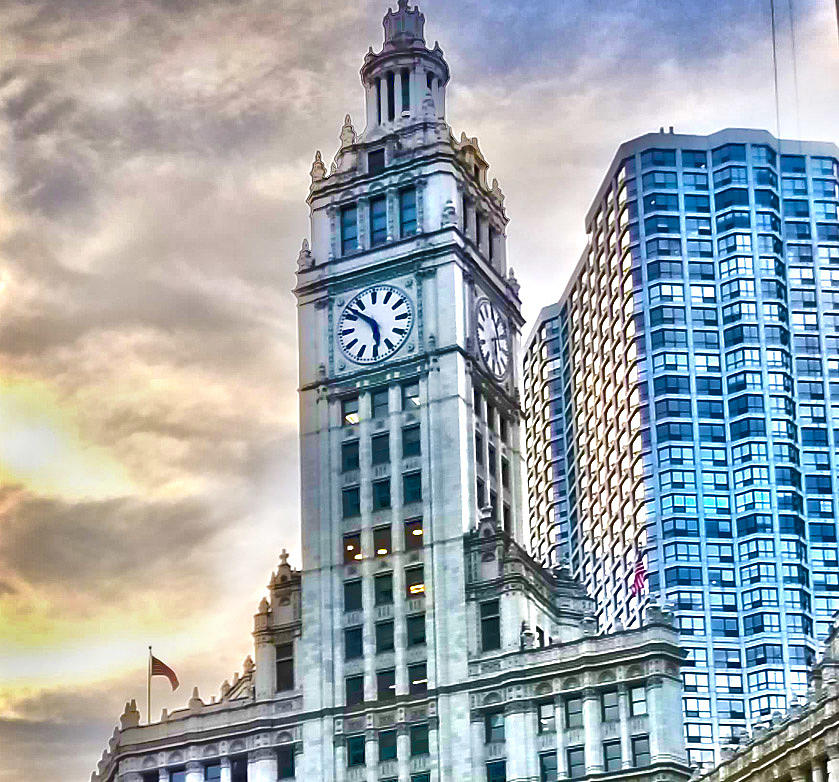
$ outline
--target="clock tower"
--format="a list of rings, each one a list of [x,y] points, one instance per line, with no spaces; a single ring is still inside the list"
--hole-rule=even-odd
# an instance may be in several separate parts
[[[358,134],[348,115],[340,134],[340,147],[328,171],[319,151],[310,172],[311,247],[305,241],[298,262],[296,294],[298,301],[303,544],[303,688],[308,708],[325,709],[437,691],[436,710],[440,723],[469,718],[466,696],[441,694],[467,676],[468,626],[463,537],[485,516],[518,541],[527,539],[522,513],[517,353],[522,322],[517,282],[507,267],[504,198],[474,138],[454,137],[445,117],[449,69],[439,45],[425,45],[423,13],[402,0],[384,19],[385,39],[381,52],[368,51],[360,73],[366,96],[365,128]],[[308,772],[325,780],[332,762],[332,741]],[[453,771],[465,760],[455,744],[439,759]],[[347,656],[346,646],[360,643],[359,653]],[[424,645],[412,644],[412,632],[425,638]]]

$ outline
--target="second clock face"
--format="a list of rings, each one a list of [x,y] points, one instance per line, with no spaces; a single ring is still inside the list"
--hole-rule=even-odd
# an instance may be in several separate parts
[[[391,285],[376,285],[367,288],[356,294],[344,308],[340,316],[338,327],[339,342],[344,353],[352,362],[368,364],[384,360],[395,353],[408,338],[413,324],[413,308],[406,294]]]
[[[478,304],[476,316],[477,335],[479,352],[487,367],[499,379],[506,375],[509,364],[510,351],[508,327],[504,318],[491,303],[488,299],[482,299]]]

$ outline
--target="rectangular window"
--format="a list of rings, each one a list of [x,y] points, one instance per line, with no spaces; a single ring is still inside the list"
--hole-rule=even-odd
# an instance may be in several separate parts
[[[357,396],[341,400],[341,405],[342,425],[353,425],[358,423],[360,419],[359,414],[359,400]]]
[[[490,743],[503,742],[505,739],[504,722],[504,714],[502,709],[496,709],[485,713],[485,742]]]
[[[342,443],[341,459],[343,472],[353,471],[359,469],[359,442],[356,440]]]
[[[294,748],[291,746],[282,746],[277,749],[278,771],[278,779],[288,779],[295,777]]]
[[[171,782],[186,782],[186,771],[183,767],[179,769],[172,769],[170,772],[170,778]]]
[[[394,623],[391,619],[390,621],[380,622],[375,625],[376,653],[378,654],[386,652],[390,652],[394,650]]]
[[[609,772],[619,771],[621,768],[621,753],[620,740],[614,741],[607,741],[603,743],[604,771]]]
[[[400,236],[403,238],[417,233],[417,221],[416,192],[415,188],[407,188],[400,191],[399,195],[400,213]]]
[[[355,676],[347,677],[345,681],[346,705],[351,706],[359,704],[364,701],[364,679],[363,675],[357,675]]]
[[[631,741],[633,764],[636,767],[642,767],[649,766],[651,758],[650,753],[649,737],[645,735],[633,737]]]
[[[411,757],[429,754],[429,726],[424,724],[422,725],[414,725],[410,727],[410,753]]]
[[[279,644],[275,647],[276,673],[276,689],[278,692],[292,690],[294,689],[294,656],[293,652],[294,648],[293,643]]]
[[[351,487],[342,490],[342,513],[344,518],[350,518],[360,515],[360,491],[359,487]]]
[[[391,508],[390,483],[390,478],[372,482],[373,505],[372,508],[374,511]]]
[[[345,564],[351,564],[355,561],[362,559],[361,544],[361,538],[360,533],[350,533],[343,536],[343,560]]]
[[[405,569],[406,595],[407,598],[413,598],[423,596],[425,592],[424,573],[423,566],[413,567]]]
[[[361,580],[353,580],[344,583],[344,611],[347,612],[361,610],[362,606],[362,595]]]
[[[360,626],[344,629],[344,638],[345,660],[358,659],[363,656],[363,630]]]
[[[377,671],[376,675],[377,691],[377,700],[387,700],[395,698],[395,669],[385,669],[387,670]]]
[[[354,204],[343,207],[340,212],[341,248],[341,255],[347,255],[356,251],[358,246],[357,206]]]
[[[411,519],[404,522],[404,547],[406,551],[417,550],[422,548],[423,544],[423,521],[421,517],[417,519]]]
[[[390,605],[393,603],[393,585],[392,574],[388,573],[375,576],[374,581],[375,606]]]
[[[387,204],[385,195],[380,197],[372,198],[369,203],[370,231],[371,245],[374,247],[385,243],[387,239]]]
[[[406,617],[407,643],[408,647],[424,645],[426,643],[425,620],[425,614],[417,614]]]
[[[422,485],[421,474],[418,470],[417,472],[403,474],[403,502],[406,504],[422,501]]]
[[[608,690],[601,693],[601,717],[603,721],[617,721],[619,718],[618,693],[616,690]]]
[[[567,762],[568,776],[572,779],[581,778],[585,776],[585,762],[584,747],[573,747],[567,749],[566,753],[567,757]]]
[[[378,732],[379,761],[393,760],[397,759],[397,730],[386,730]]]
[[[647,714],[646,690],[644,686],[639,686],[630,688],[630,712],[631,716],[639,716]]]
[[[581,697],[570,697],[565,700],[565,709],[566,727],[570,729],[573,728],[583,727],[583,702]]]
[[[481,629],[481,647],[482,651],[487,651],[501,648],[500,624],[500,605],[498,600],[492,600],[480,603]]]
[[[413,695],[418,695],[425,694],[428,688],[427,669],[426,662],[408,665],[409,693]]]
[[[557,782],[558,778],[558,768],[556,751],[539,754],[539,778],[540,782]]]
[[[378,418],[387,416],[389,409],[389,393],[387,389],[381,389],[371,393],[371,410],[373,418]]]
[[[389,525],[375,528],[373,532],[374,540],[374,551],[376,557],[382,557],[392,553],[391,528]]]
[[[371,439],[371,461],[373,465],[384,464],[390,462],[389,437],[388,433],[374,435]]]
[[[556,728],[555,723],[555,706],[552,700],[537,704],[538,732],[541,733],[554,732]]]
[[[213,781],[214,782],[221,779],[221,764],[215,764],[208,765],[204,767],[204,778],[205,782]]]
[[[411,382],[403,385],[401,390],[402,392],[402,410],[405,411],[411,410],[419,406],[420,402],[419,386],[418,382]]]
[[[385,149],[378,149],[369,151],[367,156],[368,164],[368,173],[372,175],[376,175],[383,172],[385,168]]]
[[[404,459],[421,455],[420,425],[414,425],[402,429],[402,455]]]
[[[487,773],[487,782],[506,782],[506,760],[495,760],[487,763],[486,767]]]

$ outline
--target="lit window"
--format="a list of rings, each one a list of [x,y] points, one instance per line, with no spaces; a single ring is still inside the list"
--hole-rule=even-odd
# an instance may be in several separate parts
[[[352,533],[344,536],[343,541],[343,558],[345,565],[362,559],[361,544],[361,537],[360,533]]]
[[[426,663],[424,662],[408,666],[409,690],[409,694],[423,694],[427,692],[427,684],[428,686]]]
[[[420,405],[420,401],[419,386],[418,382],[410,382],[412,383],[407,383],[402,386],[402,410],[410,410]]]
[[[423,521],[420,517],[419,519],[412,519],[405,522],[404,527],[405,538],[404,543],[406,550],[413,550],[422,548],[423,542]]]
[[[423,566],[405,569],[406,592],[406,596],[410,598],[422,596],[425,592],[424,573]]]
[[[376,557],[382,557],[387,555],[392,552],[391,535],[391,530],[390,526],[383,526],[374,529],[374,549]]]
[[[359,414],[359,401],[357,396],[341,400],[342,418],[342,423],[345,425],[353,425],[358,423],[360,419]]]

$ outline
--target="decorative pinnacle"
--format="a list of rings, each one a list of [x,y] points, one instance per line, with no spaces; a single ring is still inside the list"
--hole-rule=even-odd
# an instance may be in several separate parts
[[[398,0],[397,12],[389,9],[383,20],[385,35],[385,46],[389,44],[394,47],[409,46],[416,42],[424,44],[424,27],[425,17],[420,11],[418,5],[411,8],[406,0]]]

